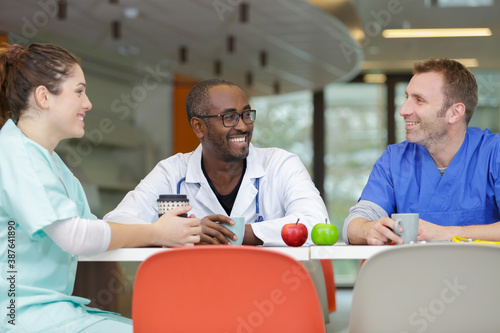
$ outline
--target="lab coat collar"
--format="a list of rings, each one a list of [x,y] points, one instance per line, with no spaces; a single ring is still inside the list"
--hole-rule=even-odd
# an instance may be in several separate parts
[[[187,167],[186,178],[186,183],[208,183],[201,170],[202,147],[201,143],[191,154],[192,154],[188,161]]]
[[[253,145],[254,144],[250,144],[249,150],[249,154],[247,157],[247,165],[246,176],[251,179],[254,179],[263,177],[266,173],[262,165],[261,157],[259,155],[256,149]]]
[[[208,183],[201,170],[202,148],[201,143],[192,153],[192,155],[189,159],[187,166],[186,179],[186,183],[196,183],[200,184],[204,183]],[[250,143],[249,149],[249,153],[247,157],[247,168],[245,174],[245,178],[254,179],[263,177],[265,174],[265,170],[263,169],[261,159],[255,147]]]
[[[258,191],[255,185],[255,179],[263,177],[265,173],[260,156],[254,146],[250,144],[246,171],[231,213],[232,216],[245,216],[244,214],[254,203]],[[202,145],[200,144],[190,158],[187,166],[186,179],[186,183],[194,183],[199,185],[199,189],[195,196],[198,203],[204,205],[207,210],[215,214],[225,212],[210,187],[201,169]]]
[[[246,216],[245,212],[249,210],[254,210],[256,197],[259,193],[259,189],[256,188],[255,181],[256,178],[262,178],[266,174],[262,164],[261,157],[258,152],[251,143],[249,149],[249,154],[247,157],[247,168],[241,185],[232,210],[231,212],[231,216]]]

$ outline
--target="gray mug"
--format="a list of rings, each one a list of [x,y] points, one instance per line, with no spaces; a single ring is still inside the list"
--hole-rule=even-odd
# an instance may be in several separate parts
[[[391,217],[395,222],[394,228],[394,232],[403,239],[403,244],[416,243],[417,241],[419,222],[419,213],[401,213],[399,214],[392,214]],[[403,227],[403,232],[399,232],[399,226]]]

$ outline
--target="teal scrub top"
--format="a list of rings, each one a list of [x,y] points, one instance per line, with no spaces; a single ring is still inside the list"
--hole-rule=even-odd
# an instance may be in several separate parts
[[[64,251],[43,232],[43,228],[57,221],[77,217],[89,219],[97,219],[91,213],[82,186],[55,152],[51,154],[44,148],[24,135],[10,119],[0,130],[0,245],[0,291],[0,312],[3,331],[11,329],[15,331],[32,332],[55,332],[67,330],[69,326],[77,325],[73,331],[101,320],[97,317],[89,315],[83,306],[91,301],[83,298],[72,296],[78,259],[76,256]]]

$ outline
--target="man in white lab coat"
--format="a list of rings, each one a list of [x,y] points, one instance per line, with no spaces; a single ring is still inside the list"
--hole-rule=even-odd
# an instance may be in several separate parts
[[[158,219],[157,200],[161,194],[186,194],[193,208],[190,213],[202,219],[201,244],[226,244],[237,236],[223,225],[233,223],[229,216],[245,216],[245,229],[243,245],[285,246],[281,236],[282,225],[299,221],[306,225],[310,233],[314,224],[328,222],[327,210],[305,167],[297,156],[278,148],[255,148],[251,141],[256,112],[252,110],[247,97],[239,87],[225,80],[214,79],[200,82],[190,92],[186,101],[187,116],[191,126],[201,143],[195,151],[185,154],[177,154],[160,162],[134,190],[128,193],[116,209],[106,215],[104,220],[135,224],[139,220],[151,223]],[[313,245],[309,235],[306,245]]]

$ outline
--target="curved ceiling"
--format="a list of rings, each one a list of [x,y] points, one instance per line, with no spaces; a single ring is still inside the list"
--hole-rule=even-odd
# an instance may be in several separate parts
[[[344,23],[305,0],[254,0],[244,3],[238,0],[145,0],[141,1],[125,0],[111,0],[62,1],[66,4],[66,18],[58,18],[59,0],[2,0],[0,4],[0,31],[8,35],[11,41],[25,43],[36,41],[57,43],[70,49],[83,59],[83,68],[87,58],[92,65],[91,70],[112,72],[119,76],[140,75],[149,69],[154,69],[162,74],[177,73],[200,79],[219,77],[230,80],[244,88],[248,94],[253,96],[320,88],[332,82],[347,81],[359,73],[364,52],[351,37]],[[113,21],[121,22],[118,30],[114,30]]]

